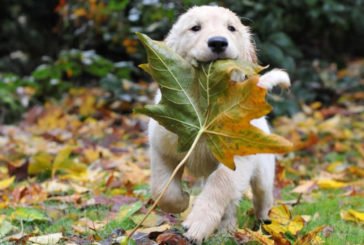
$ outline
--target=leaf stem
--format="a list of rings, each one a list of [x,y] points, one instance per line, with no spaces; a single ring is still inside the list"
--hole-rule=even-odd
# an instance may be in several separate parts
[[[130,239],[132,236],[136,231],[143,223],[149,216],[151,213],[156,207],[163,196],[167,190],[173,179],[181,168],[182,168],[189,157],[192,153],[202,135],[205,131],[205,128],[201,128],[195,138],[191,146],[185,156],[179,163],[175,168],[170,177],[164,186],[161,192],[157,198],[154,203],[149,209],[148,211],[143,218],[129,234],[126,239]]]

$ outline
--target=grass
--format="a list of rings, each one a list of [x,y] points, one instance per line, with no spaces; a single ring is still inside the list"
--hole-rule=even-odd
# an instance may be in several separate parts
[[[323,225],[331,227],[334,230],[326,237],[321,236],[324,244],[335,245],[359,245],[364,244],[364,227],[359,224],[342,220],[340,216],[340,211],[352,208],[358,210],[364,210],[364,203],[362,197],[343,197],[341,191],[334,190],[326,191],[319,190],[321,191],[312,194],[316,197],[313,203],[302,202],[292,208],[292,216],[299,215],[307,215],[311,217],[311,219],[300,232],[302,235],[307,233],[315,228]],[[241,228],[245,227],[253,229],[256,224],[255,218],[250,214],[253,207],[251,202],[248,200],[242,200],[238,208],[238,223]],[[237,243],[230,238],[222,235],[218,236],[214,236],[206,241],[204,245],[213,245],[222,244],[229,245]],[[284,200],[293,200],[297,199],[297,194],[291,193],[289,188],[282,189],[282,196]],[[255,242],[250,242],[247,244],[260,244]]]
[[[312,203],[303,203],[294,207],[293,212],[294,214],[309,215],[313,218],[301,232],[305,233],[317,227],[323,225],[329,226],[333,228],[333,232],[326,238],[324,238],[325,243],[334,245],[351,244],[364,244],[364,227],[352,222],[343,221],[340,216],[340,211],[352,208],[358,209],[359,208],[364,209],[363,197],[343,197],[338,195],[336,191],[330,192],[322,192],[321,190],[319,198]]]
[[[343,221],[340,216],[340,211],[352,208],[358,210],[364,210],[364,203],[362,197],[342,197],[342,191],[333,190],[327,191],[320,190],[310,195],[314,198],[311,202],[303,201],[293,207],[292,211],[292,215],[309,215],[311,219],[299,234],[305,234],[315,228],[323,225],[331,227],[334,231],[326,237],[322,237],[325,244],[339,245],[364,244],[364,231],[363,226],[352,222]],[[82,218],[87,218],[94,221],[105,220],[110,211],[108,206],[98,205],[83,207],[77,207],[71,204],[60,203],[54,201],[50,201],[45,203],[48,216],[51,217],[50,221],[23,222],[18,227],[22,226],[25,232],[30,232],[39,231],[39,234],[47,234],[61,232],[67,236],[72,236],[76,235],[73,226]],[[135,224],[131,219],[120,219],[117,218],[109,220],[108,224],[96,232],[91,229],[79,237],[85,239],[89,236],[97,236],[101,239],[106,239],[114,232],[120,229],[130,230]],[[255,218],[251,215],[252,207],[251,201],[245,199],[240,202],[238,209],[238,219],[239,227],[245,227],[253,229],[256,224]],[[230,237],[223,234],[218,234],[207,240],[204,244],[209,245],[218,245],[220,244],[231,245],[238,244]],[[290,192],[290,188],[286,188],[282,190],[282,200],[293,200],[297,199],[297,195]],[[0,214],[10,215],[15,210],[10,208],[0,209]],[[253,241],[248,244],[258,244]]]
[[[313,229],[322,225],[328,226],[333,228],[332,233],[327,237],[322,237],[325,244],[335,245],[352,244],[364,244],[364,228],[358,224],[343,221],[340,216],[340,210],[345,210],[351,208],[358,210],[364,210],[364,203],[362,197],[342,197],[340,191],[322,191],[312,194],[315,198],[314,202],[302,202],[292,208],[292,215],[308,215],[312,218],[305,226],[300,234],[305,234]],[[24,232],[37,230],[42,234],[46,234],[58,232],[62,232],[67,235],[74,235],[74,231],[71,227],[80,219],[86,217],[92,220],[104,220],[109,211],[108,207],[100,205],[84,208],[52,202],[47,202],[48,208],[50,214],[56,216],[49,222],[44,221],[40,222],[23,222]],[[238,208],[238,219],[239,227],[247,227],[252,229],[255,224],[255,220],[252,215],[247,214],[251,213],[252,205],[250,200],[242,200]],[[135,224],[130,220],[123,220],[113,219],[104,228],[97,232],[98,236],[103,239],[107,238],[112,232],[118,229],[130,229]],[[229,245],[238,244],[228,236],[219,234],[212,237],[205,242],[206,245],[211,245],[224,244]],[[282,196],[286,200],[291,200],[298,197],[297,195],[290,193],[288,188],[283,190]],[[0,214],[11,215],[12,209],[9,208],[0,210]],[[52,210],[60,207],[62,211],[56,211],[52,214]],[[95,235],[95,231],[90,230],[89,235]],[[252,245],[257,243],[248,243]]]

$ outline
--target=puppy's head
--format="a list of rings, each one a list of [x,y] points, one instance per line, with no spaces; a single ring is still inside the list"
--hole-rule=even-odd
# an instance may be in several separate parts
[[[251,35],[248,27],[244,26],[236,15],[226,8],[214,6],[201,6],[199,7],[193,7],[184,14],[180,16],[176,23],[175,23],[165,41],[168,46],[187,60],[193,64],[200,62],[207,62],[218,59],[235,59],[243,61],[256,62],[256,57],[255,48],[251,40]]]

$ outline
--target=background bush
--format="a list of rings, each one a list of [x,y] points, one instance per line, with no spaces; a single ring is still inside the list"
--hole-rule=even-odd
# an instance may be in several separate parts
[[[337,64],[336,72],[349,59],[364,56],[364,47],[360,42],[364,37],[364,0],[311,0],[293,1],[285,0],[235,1],[231,0],[219,1],[168,1],[148,0],[139,1],[119,0],[50,0],[46,1],[28,0],[4,0],[0,12],[0,115],[7,123],[17,118],[24,109],[49,97],[55,97],[66,91],[71,86],[84,86],[97,85],[121,95],[112,98],[119,99],[131,98],[122,94],[130,92],[121,90],[123,78],[137,83],[146,78],[136,65],[145,61],[144,53],[134,34],[137,31],[145,33],[156,39],[163,39],[178,15],[193,5],[212,4],[227,6],[239,15],[244,23],[252,28],[257,46],[260,62],[275,67],[282,67],[289,71],[294,81],[292,92],[284,97],[289,103],[272,96],[271,100],[277,105],[276,114],[297,112],[300,103],[318,100],[329,104],[339,96],[335,84],[340,83],[344,89],[353,89],[360,85],[354,81],[337,77],[335,71],[329,76],[322,76],[321,71],[333,63]],[[29,97],[26,101],[22,99],[25,95]]]

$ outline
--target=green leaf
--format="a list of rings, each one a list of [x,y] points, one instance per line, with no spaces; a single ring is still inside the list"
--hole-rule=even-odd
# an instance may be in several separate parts
[[[38,221],[49,221],[49,219],[43,212],[39,210],[34,208],[24,207],[17,207],[11,215],[11,219],[20,220],[29,222]]]
[[[147,50],[149,64],[139,66],[150,74],[159,83],[162,94],[162,99],[160,106],[150,105],[138,111],[151,116],[153,113],[153,118],[160,122],[169,130],[179,135],[179,150],[184,151],[188,150],[197,134],[203,123],[203,112],[197,107],[198,101],[198,84],[194,83],[194,70],[188,62],[168,48],[161,42],[154,42],[144,35],[138,34],[138,36],[145,46]]]
[[[159,83],[162,95],[160,103],[156,105],[148,105],[137,111],[152,117],[168,130],[178,135],[178,150],[183,152],[190,148],[197,137],[203,134],[211,151],[216,159],[233,169],[235,168],[233,159],[235,155],[247,155],[259,153],[286,153],[292,149],[292,144],[286,140],[276,135],[266,133],[250,124],[251,120],[262,117],[271,111],[271,107],[265,101],[266,90],[257,86],[258,78],[257,73],[263,68],[257,65],[244,63],[233,60],[221,60],[207,64],[200,64],[197,68],[192,66],[180,56],[167,47],[164,43],[155,41],[142,34],[137,34],[147,50],[149,64],[140,66]],[[231,73],[235,71],[242,73],[251,78],[243,82],[236,82],[230,81]]]
[[[0,239],[4,237],[9,233],[15,228],[11,223],[6,220],[1,220],[0,218]]]
[[[129,205],[123,205],[120,209],[118,215],[121,219],[120,222],[122,222],[130,218],[131,218],[131,216],[141,209],[143,207],[143,203],[139,201]]]
[[[40,80],[44,79],[55,78],[60,78],[61,76],[61,71],[55,66],[47,65],[43,64],[43,65],[38,66],[35,71],[32,72],[32,77],[34,77],[36,79],[40,79]]]

